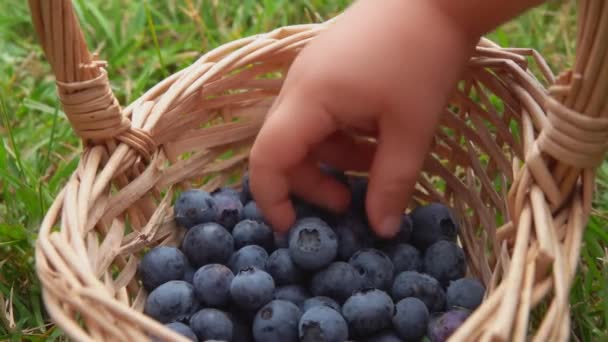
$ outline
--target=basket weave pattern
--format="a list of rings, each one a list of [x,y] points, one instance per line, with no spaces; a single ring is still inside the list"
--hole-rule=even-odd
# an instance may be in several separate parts
[[[236,40],[204,54],[190,66],[163,80],[131,104],[122,108],[112,93],[104,64],[89,52],[70,0],[29,0],[33,22],[57,82],[58,96],[75,131],[83,140],[85,146],[78,167],[45,216],[36,245],[36,269],[42,283],[44,303],[52,319],[76,341],[143,341],[149,333],[173,341],[187,341],[141,313],[146,296],[136,277],[137,264],[144,248],[160,244],[177,245],[184,234],[172,220],[171,201],[175,190],[192,187],[215,188],[246,167],[248,150],[282,84],[284,74],[300,50],[333,22],[283,27],[268,33]],[[602,162],[608,141],[608,4],[601,0],[580,1],[577,58],[573,69],[556,77],[539,54],[533,49],[500,47],[488,40],[481,39],[464,77],[445,111],[412,201],[439,201],[456,208],[463,227],[460,236],[471,274],[482,280],[488,289],[484,302],[452,337],[452,341],[497,340],[566,341],[570,335],[569,292],[576,271],[584,228],[590,213],[596,167]],[[542,302],[549,304],[537,330],[529,332],[530,312]],[[537,79],[529,69],[529,61],[537,65],[543,78]],[[218,158],[231,149],[230,158]]]

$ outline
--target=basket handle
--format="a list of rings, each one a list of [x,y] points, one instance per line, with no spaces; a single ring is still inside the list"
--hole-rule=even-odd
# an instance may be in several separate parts
[[[122,114],[121,108],[111,89],[107,74],[105,69],[106,63],[97,60],[95,55],[91,54],[88,50],[84,36],[74,11],[71,0],[29,0],[29,4],[33,21],[39,41],[55,75],[58,95],[64,110],[75,132],[85,140],[101,143],[106,140],[136,134],[141,136],[141,130],[134,131],[128,118]],[[119,139],[128,143],[129,139]]]

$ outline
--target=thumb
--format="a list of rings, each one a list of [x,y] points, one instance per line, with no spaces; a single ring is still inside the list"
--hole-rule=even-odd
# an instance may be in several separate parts
[[[402,216],[416,183],[426,155],[428,143],[421,138],[429,135],[428,133],[419,131],[415,133],[404,125],[395,122],[389,118],[381,122],[377,150],[370,170],[368,190],[366,203],[368,218],[373,228],[378,235],[387,238],[394,236],[399,231]]]

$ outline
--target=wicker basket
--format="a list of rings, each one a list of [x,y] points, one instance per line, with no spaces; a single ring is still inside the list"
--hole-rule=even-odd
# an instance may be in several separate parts
[[[183,235],[172,220],[171,203],[176,188],[199,187],[213,188],[228,181],[232,173],[241,172],[246,165],[249,148],[283,82],[281,78],[301,49],[332,22],[284,27],[264,34],[233,41],[205,54],[190,66],[166,78],[131,104],[122,108],[112,93],[104,64],[88,51],[70,0],[29,0],[34,25],[56,78],[59,98],[70,121],[85,145],[78,168],[55,200],[42,223],[36,246],[36,271],[42,283],[45,306],[53,320],[75,341],[144,341],[150,333],[172,342],[186,340],[141,313],[147,295],[136,278],[136,266],[144,248],[160,244],[176,245]],[[566,341],[570,336],[569,293],[577,266],[583,231],[590,213],[596,167],[602,162],[608,139],[608,4],[601,0],[588,0],[579,2],[577,59],[573,69],[556,78],[540,55],[532,49],[503,48],[484,38],[480,41],[465,76],[445,112],[413,201],[440,201],[457,208],[463,228],[460,235],[471,274],[483,280],[488,290],[483,303],[451,339],[455,341],[492,340]],[[531,311],[541,303],[546,303],[538,329],[529,329]],[[535,78],[527,63],[536,63],[543,77]],[[231,158],[219,158],[228,150],[232,150]],[[499,227],[496,217],[505,221]]]

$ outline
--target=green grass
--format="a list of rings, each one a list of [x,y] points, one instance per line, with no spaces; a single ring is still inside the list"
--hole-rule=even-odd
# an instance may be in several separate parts
[[[33,266],[33,248],[37,229],[47,208],[77,164],[81,147],[58,103],[49,67],[34,36],[27,6],[20,0],[0,0],[0,167],[0,340],[50,341],[64,338],[60,330],[50,325],[40,300],[40,288]],[[239,37],[267,31],[279,26],[327,19],[345,7],[351,1],[343,0],[267,0],[99,1],[74,0],[90,49],[100,52],[100,58],[109,61],[109,74],[115,92],[122,104],[129,103],[165,76],[188,65],[202,52]],[[608,268],[608,163],[600,167],[595,206],[596,210],[585,234],[581,265],[571,296],[574,332],[577,339],[585,341],[608,340],[608,310]],[[491,37],[501,45],[536,48],[545,56],[554,70],[561,70],[573,63],[576,31],[573,1],[551,3],[527,14],[493,32]]]

